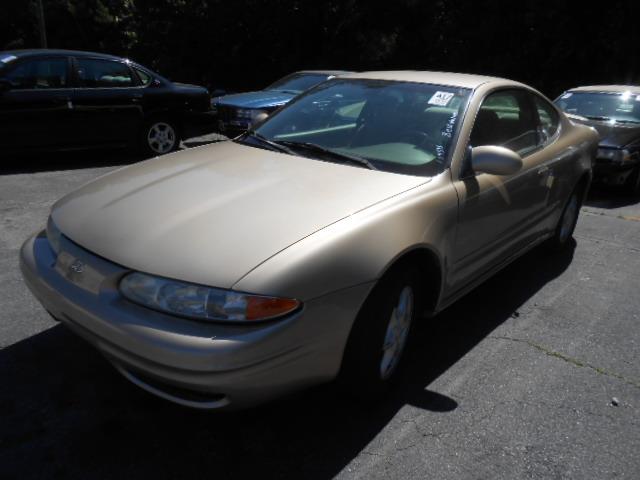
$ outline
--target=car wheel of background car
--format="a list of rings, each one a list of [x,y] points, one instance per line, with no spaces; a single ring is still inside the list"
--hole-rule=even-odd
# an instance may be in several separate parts
[[[178,147],[180,140],[176,126],[172,121],[165,119],[154,119],[145,123],[142,133],[141,145],[145,154],[154,155],[160,155],[168,153],[174,150]]]
[[[355,321],[347,343],[339,379],[340,385],[351,394],[361,398],[383,393],[396,376],[409,339],[416,315],[419,310],[418,285],[418,274],[413,268],[394,272],[384,277],[373,289],[359,313]]]
[[[548,242],[549,247],[554,250],[559,250],[568,245],[576,226],[582,202],[583,196],[582,186],[580,185],[574,189],[567,202],[557,225],[554,234]]]
[[[625,189],[628,194],[632,195],[636,195],[640,194],[640,167],[636,167],[631,173],[627,179],[625,183]]]

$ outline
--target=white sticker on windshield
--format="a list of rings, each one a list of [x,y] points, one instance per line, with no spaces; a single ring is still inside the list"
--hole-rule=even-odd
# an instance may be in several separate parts
[[[438,91],[429,99],[428,104],[433,105],[442,106],[446,106],[454,96],[454,93]]]
[[[17,59],[17,57],[12,55],[8,55],[0,58],[0,61],[4,63],[7,63],[16,59]]]
[[[565,94],[561,96],[561,99],[567,99],[569,98],[574,94],[570,92],[569,93],[565,93]]]

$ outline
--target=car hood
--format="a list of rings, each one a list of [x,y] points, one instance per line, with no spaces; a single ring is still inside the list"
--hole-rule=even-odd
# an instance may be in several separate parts
[[[239,108],[266,108],[279,106],[288,102],[296,95],[296,94],[270,90],[263,90],[229,95],[218,98],[215,103],[232,106]]]
[[[612,124],[608,122],[596,121],[585,119],[582,117],[570,116],[571,120],[577,123],[594,127],[597,130],[600,137],[599,144],[601,147],[612,148],[621,148],[640,139],[640,125],[620,124]]]
[[[115,171],[89,183],[57,202],[52,209],[53,220],[65,236],[89,251],[128,268],[167,277],[208,285],[228,288],[256,266],[301,239],[329,225],[385,199],[427,182],[427,178],[388,173],[283,154],[228,141],[157,158]]]

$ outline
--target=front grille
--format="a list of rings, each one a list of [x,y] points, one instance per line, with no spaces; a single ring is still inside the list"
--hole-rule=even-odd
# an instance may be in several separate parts
[[[223,122],[227,123],[236,118],[236,108],[231,106],[219,104],[217,106],[218,116],[219,120],[223,121]]]

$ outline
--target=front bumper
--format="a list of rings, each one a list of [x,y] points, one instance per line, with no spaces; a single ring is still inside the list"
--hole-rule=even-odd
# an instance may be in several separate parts
[[[597,158],[593,166],[593,182],[606,185],[620,185],[624,184],[629,176],[634,170],[636,168],[640,168],[640,161],[634,160],[618,162],[606,159]]]
[[[118,284],[127,269],[96,256],[63,238],[61,255],[56,259],[45,236],[41,233],[27,240],[21,250],[20,263],[25,282],[43,305],[52,315],[96,347],[130,380],[154,394],[184,405],[199,408],[238,408],[250,406],[307,386],[332,380],[338,373],[346,340],[356,313],[371,287],[367,284],[339,291],[305,303],[302,310],[281,320],[251,326],[205,323],[181,318],[150,310],[127,301],[118,291]],[[79,262],[83,267],[81,274],[68,267]]]

